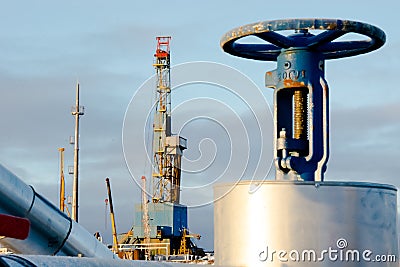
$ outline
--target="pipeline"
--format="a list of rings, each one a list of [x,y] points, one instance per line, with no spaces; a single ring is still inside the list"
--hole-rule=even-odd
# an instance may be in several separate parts
[[[78,266],[83,267],[106,267],[110,266],[119,267],[186,267],[190,267],[194,264],[185,263],[159,262],[154,261],[124,260],[117,260],[101,259],[89,258],[67,257],[57,257],[34,255],[0,255],[0,266],[28,267],[47,266],[53,266],[74,267]]]
[[[48,200],[36,192],[33,187],[28,185],[0,164],[0,213],[26,218],[30,221],[31,227],[28,237],[24,240],[19,240],[11,238],[4,238],[0,239],[0,244],[20,254],[41,255],[74,256],[79,256],[106,259],[113,259],[117,257],[109,249],[85,229],[62,212]]]

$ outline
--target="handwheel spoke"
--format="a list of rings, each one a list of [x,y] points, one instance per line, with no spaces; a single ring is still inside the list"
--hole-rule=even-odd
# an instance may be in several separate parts
[[[244,44],[234,43],[233,45],[232,43],[232,48],[231,53],[236,55],[239,56],[251,59],[257,59],[262,58],[262,60],[276,60],[277,57],[281,51],[281,48],[271,44]]]
[[[346,41],[344,42],[332,42],[322,45],[317,48],[317,51],[324,52],[328,52],[344,50],[348,50],[365,49],[373,45],[368,41]]]
[[[257,33],[254,35],[261,39],[282,48],[288,48],[294,46],[294,41],[289,38],[275,32],[270,31],[268,32]]]
[[[333,59],[352,56],[369,52],[375,49],[371,42],[367,41],[350,41],[346,42],[333,42],[320,46],[317,50],[323,53],[325,59]]]
[[[233,50],[234,50],[238,52],[280,52],[281,50],[281,48],[277,46],[269,44],[244,44],[234,43],[233,46]]]
[[[307,46],[311,48],[322,45],[326,43],[328,43],[346,34],[346,32],[339,30],[326,30],[326,31],[315,36],[311,37],[307,40],[308,45]]]

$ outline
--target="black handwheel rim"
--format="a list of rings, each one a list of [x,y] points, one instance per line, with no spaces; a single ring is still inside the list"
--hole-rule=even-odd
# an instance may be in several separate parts
[[[221,46],[224,51],[235,56],[257,60],[272,61],[276,60],[282,49],[286,49],[292,47],[305,47],[315,51],[320,52],[325,59],[333,59],[353,56],[370,52],[379,48],[385,43],[386,39],[385,33],[379,28],[369,24],[356,21],[333,19],[288,19],[284,20],[274,20],[248,24],[234,29],[226,33],[221,40]],[[285,30],[323,30],[325,31],[308,39],[306,43],[298,44],[292,39],[277,33]],[[348,33],[357,33],[370,38],[365,40],[334,42],[332,41]],[[255,36],[267,42],[266,44],[241,44],[236,42],[245,36]]]

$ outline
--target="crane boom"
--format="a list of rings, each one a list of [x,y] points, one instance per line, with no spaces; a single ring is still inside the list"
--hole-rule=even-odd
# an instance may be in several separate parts
[[[117,254],[119,253],[117,235],[116,226],[114,214],[112,198],[111,191],[110,183],[109,178],[106,178],[106,182],[108,195],[110,207],[110,217],[112,226],[113,242],[113,252]]]
[[[60,204],[60,209],[63,213],[65,210],[65,186],[64,167],[64,148],[60,148],[58,149],[60,152],[60,200],[59,198]]]

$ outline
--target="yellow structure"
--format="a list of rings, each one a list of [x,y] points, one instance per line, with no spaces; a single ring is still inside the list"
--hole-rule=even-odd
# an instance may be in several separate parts
[[[65,148],[59,148],[60,156],[60,196],[59,201],[60,209],[63,213],[65,210],[65,199],[66,201],[65,194],[65,186],[64,167],[64,154]]]

